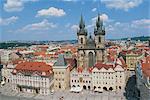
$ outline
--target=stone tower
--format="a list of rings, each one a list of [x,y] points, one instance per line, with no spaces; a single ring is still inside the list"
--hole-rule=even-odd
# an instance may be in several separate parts
[[[96,54],[97,54],[96,58],[97,62],[99,61],[104,62],[105,60],[105,50],[104,52],[105,48],[105,29],[103,25],[103,21],[101,19],[100,21],[100,16],[98,13],[98,17],[96,23],[96,27],[94,29],[95,40],[96,46]]]
[[[105,38],[105,31],[102,20],[101,21],[99,15],[96,22],[96,27],[94,29],[94,38],[90,35],[87,39],[87,35],[88,35],[86,28],[85,30],[85,24],[83,20],[83,18],[81,15],[81,19],[79,25],[79,29],[77,33],[78,39],[78,60],[77,58],[78,63],[78,67],[82,67],[86,69],[95,65],[95,63],[100,61],[103,62],[105,61],[105,44],[104,46]]]

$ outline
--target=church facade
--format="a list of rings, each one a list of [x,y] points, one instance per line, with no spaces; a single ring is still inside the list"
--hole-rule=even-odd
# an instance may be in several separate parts
[[[105,56],[105,44],[104,46],[105,38],[105,28],[104,28],[102,20],[100,20],[100,16],[98,16],[96,23],[96,25],[94,29],[94,37],[93,37],[90,35],[89,37],[87,31],[85,28],[85,24],[81,15],[81,19],[79,25],[79,29],[77,33],[78,39],[78,57],[77,62],[78,60],[78,66],[82,67],[86,69],[90,67],[94,66],[95,63],[100,62],[98,61],[104,62],[106,61]]]
[[[82,15],[81,17],[79,25],[79,30],[77,31],[78,43],[78,49],[77,64],[77,68],[75,68],[71,71],[70,76],[70,82],[71,90],[75,89],[77,87],[78,88],[91,90],[101,92],[105,90],[108,91],[117,91],[123,89],[125,85],[125,62],[120,58],[116,58],[113,63],[112,61],[111,63],[107,61],[105,46],[105,29],[103,25],[103,21],[101,20],[99,14],[96,21],[96,24],[94,30],[94,36],[93,38],[90,34],[88,37],[88,33],[86,29],[85,30],[85,25]]]

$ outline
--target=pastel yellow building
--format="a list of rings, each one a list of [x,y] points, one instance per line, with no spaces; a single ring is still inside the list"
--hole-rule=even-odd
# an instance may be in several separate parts
[[[137,67],[137,62],[144,57],[144,52],[143,54],[141,50],[136,50],[138,51],[128,51],[126,54],[126,58],[127,70],[135,70],[136,65]]]
[[[57,90],[55,91],[60,90],[64,90],[68,88],[69,88],[70,72],[69,64],[67,64],[66,59],[65,61],[64,55],[59,55],[58,59],[54,65],[53,67],[54,75],[54,90]]]

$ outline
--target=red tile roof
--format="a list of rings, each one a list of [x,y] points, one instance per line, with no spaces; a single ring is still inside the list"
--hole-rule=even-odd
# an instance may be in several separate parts
[[[142,65],[142,71],[144,75],[144,76],[149,77],[150,77],[150,56],[149,56],[145,58],[145,62],[144,60],[141,65]]]
[[[99,63],[96,63],[94,67],[98,68],[100,71],[101,68],[105,68],[107,71],[109,68],[113,68],[113,65],[104,64],[101,62],[97,62]]]
[[[30,72],[31,73],[36,72],[41,73],[42,76],[42,72],[45,72],[47,74],[43,76],[45,76],[49,75],[53,73],[52,68],[53,67],[43,62],[22,62],[24,63],[19,63],[15,68],[14,70],[18,71],[16,73],[19,72]],[[14,72],[13,70],[13,74],[15,74]]]

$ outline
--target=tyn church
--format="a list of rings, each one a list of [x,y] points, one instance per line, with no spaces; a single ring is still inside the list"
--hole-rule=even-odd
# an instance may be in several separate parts
[[[92,67],[96,64],[94,63],[100,62],[104,62],[106,61],[105,56],[105,27],[104,29],[102,18],[101,20],[99,14],[98,17],[96,21],[96,24],[94,28],[94,36],[93,38],[90,34],[88,37],[88,33],[86,29],[85,28],[85,23],[81,14],[81,17],[79,25],[79,30],[77,31],[78,41],[78,67],[83,67],[85,69],[89,69],[87,68]]]

